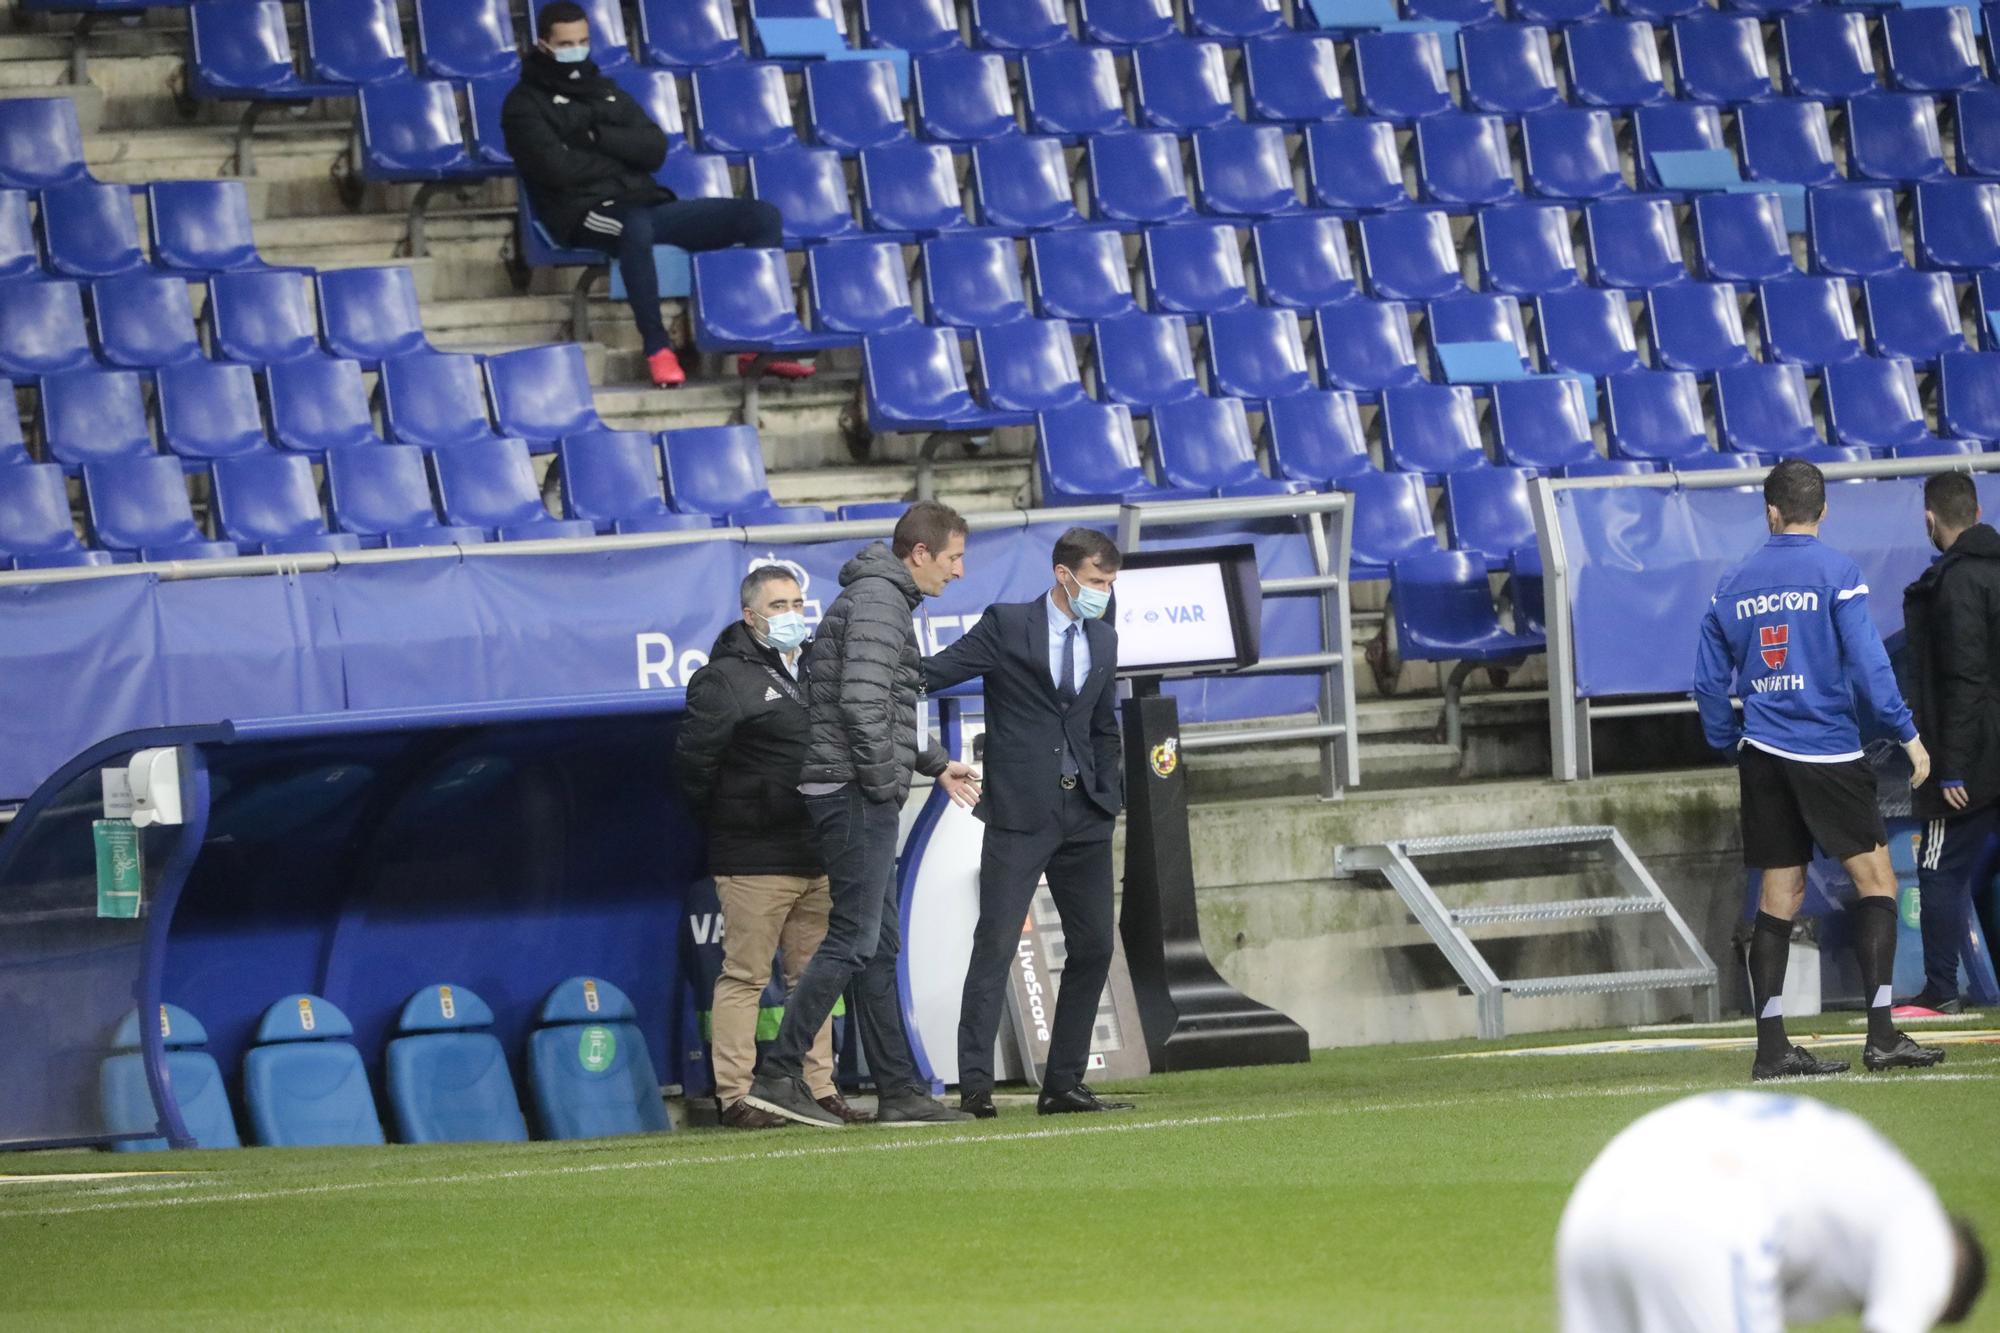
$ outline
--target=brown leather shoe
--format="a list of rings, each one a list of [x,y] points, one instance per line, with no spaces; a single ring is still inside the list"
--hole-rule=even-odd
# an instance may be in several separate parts
[[[719,1122],[724,1128],[761,1130],[783,1127],[787,1122],[782,1118],[751,1105],[745,1100],[739,1099],[723,1109],[719,1116]]]
[[[849,1124],[871,1123],[876,1119],[873,1115],[857,1110],[849,1105],[838,1093],[833,1093],[816,1099],[819,1106]]]

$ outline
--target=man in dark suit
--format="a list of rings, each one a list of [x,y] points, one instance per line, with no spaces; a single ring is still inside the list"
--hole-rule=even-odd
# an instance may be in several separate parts
[[[1122,558],[1114,543],[1095,529],[1072,528],[1053,547],[1053,589],[1032,602],[992,605],[966,635],[924,663],[926,688],[934,691],[983,676],[986,730],[983,800],[974,812],[987,822],[980,867],[981,907],[963,994],[958,1034],[961,1110],[983,1119],[993,1117],[993,1054],[1008,973],[1037,885],[1045,873],[1065,931],[1067,954],[1038,1111],[1042,1114],[1129,1109],[1129,1104],[1101,1102],[1083,1082],[1095,1018],[1112,959],[1114,922],[1111,844],[1113,825],[1123,803],[1123,766],[1115,703],[1117,634],[1104,615]]]

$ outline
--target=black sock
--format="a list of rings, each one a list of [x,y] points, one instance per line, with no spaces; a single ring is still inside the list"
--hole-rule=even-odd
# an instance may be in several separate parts
[[[1897,932],[1896,899],[1888,895],[1860,898],[1854,913],[1855,944],[1867,1006],[1868,1044],[1885,1049],[1894,1043],[1898,1034],[1891,1017],[1891,992]]]
[[[1749,966],[1758,1045],[1757,1052],[1760,1059],[1781,1057],[1790,1047],[1784,1024],[1782,994],[1790,946],[1792,923],[1761,911],[1756,916],[1749,952]]]

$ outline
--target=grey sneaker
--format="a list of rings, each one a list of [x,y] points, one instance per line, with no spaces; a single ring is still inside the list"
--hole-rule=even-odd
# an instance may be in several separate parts
[[[907,1089],[892,1093],[885,1093],[879,1097],[876,1115],[877,1123],[945,1123],[971,1121],[976,1117],[966,1112],[949,1108],[942,1102],[919,1089]]]
[[[803,1079],[775,1079],[759,1075],[754,1079],[749,1092],[742,1100],[744,1104],[790,1121],[820,1128],[836,1129],[844,1127],[844,1122],[818,1104]]]

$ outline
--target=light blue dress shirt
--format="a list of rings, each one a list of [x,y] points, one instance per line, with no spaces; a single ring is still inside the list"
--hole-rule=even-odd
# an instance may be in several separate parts
[[[1074,676],[1071,688],[1079,694],[1091,668],[1091,656],[1082,618],[1073,618],[1058,606],[1053,591],[1045,598],[1049,628],[1049,667],[1051,681],[1060,689],[1064,634],[1073,625],[1077,631],[1074,653]]]

